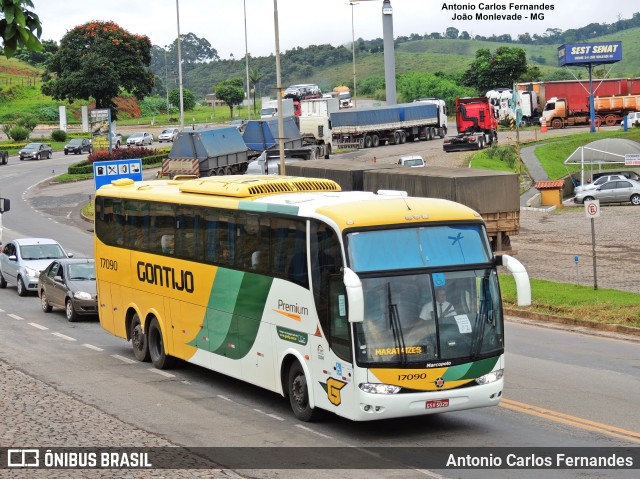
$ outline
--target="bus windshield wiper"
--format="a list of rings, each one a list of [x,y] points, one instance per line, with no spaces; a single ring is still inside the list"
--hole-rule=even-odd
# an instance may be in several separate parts
[[[402,328],[399,316],[397,305],[391,302],[391,294],[390,283],[387,283],[387,290],[388,312],[389,315],[390,325],[392,329],[395,347],[398,349],[398,353],[400,357],[400,364],[406,364],[406,356],[405,345]]]

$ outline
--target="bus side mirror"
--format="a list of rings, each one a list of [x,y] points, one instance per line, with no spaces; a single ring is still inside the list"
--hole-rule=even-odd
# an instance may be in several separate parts
[[[513,257],[507,254],[496,256],[496,265],[503,266],[512,273],[515,281],[517,294],[517,302],[518,306],[531,306],[531,287],[527,271],[519,261]]]
[[[361,323],[364,319],[364,303],[362,285],[361,281],[355,272],[349,268],[344,267],[344,282],[347,295],[348,307],[348,320],[352,323]]]

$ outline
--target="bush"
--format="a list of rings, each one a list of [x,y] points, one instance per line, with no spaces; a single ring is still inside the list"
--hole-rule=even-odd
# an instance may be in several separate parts
[[[95,158],[91,161],[88,160],[95,155],[98,156],[94,152],[87,160],[68,166],[68,174],[72,175],[89,174],[93,173],[93,161],[107,161],[119,159],[125,159],[123,158],[110,158],[108,152],[109,151],[100,151],[100,158]],[[154,154],[143,157],[139,155],[131,157],[134,158],[141,158],[143,166],[156,166],[161,164],[162,160],[168,157],[169,151],[153,150],[142,148],[137,149],[140,150],[146,150],[150,151]],[[116,150],[112,153],[123,151],[130,151],[135,149],[130,149],[126,150]]]
[[[65,131],[57,129],[52,131],[51,136],[52,141],[57,142],[65,142],[67,139],[67,134]]]
[[[87,161],[90,164],[97,161],[106,161],[137,158],[143,158],[156,155],[159,153],[156,149],[140,147],[138,148],[121,148],[110,152],[107,150],[96,150],[88,156]]]
[[[40,107],[37,112],[37,117],[39,121],[44,122],[56,122],[59,118],[59,114],[58,110],[52,107]]]
[[[9,138],[16,142],[23,141],[27,140],[31,131],[23,126],[13,126],[7,133],[6,129],[5,132]]]

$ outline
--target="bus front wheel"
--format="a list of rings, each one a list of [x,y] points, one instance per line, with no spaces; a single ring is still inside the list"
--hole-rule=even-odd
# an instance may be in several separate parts
[[[172,367],[174,363],[174,358],[165,353],[164,342],[161,329],[156,318],[154,318],[150,321],[147,335],[146,333],[150,357],[153,366],[158,369],[168,369]]]
[[[148,362],[150,358],[149,348],[147,341],[147,336],[143,333],[141,322],[138,315],[134,314],[130,327],[130,331],[129,335],[132,343],[133,352],[136,359],[141,362]]]
[[[288,393],[292,409],[297,419],[308,422],[318,419],[320,415],[320,411],[311,407],[309,403],[308,383],[303,369],[299,362],[295,361],[290,367],[288,377]]]

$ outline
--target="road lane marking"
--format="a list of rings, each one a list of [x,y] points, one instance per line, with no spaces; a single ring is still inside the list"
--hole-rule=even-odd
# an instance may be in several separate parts
[[[302,429],[306,431],[328,439],[333,439],[332,437],[321,433],[314,430],[308,427],[301,425],[297,424],[294,426]]]
[[[105,350],[103,349],[98,347],[90,344],[84,343],[82,346],[92,350],[100,352]]]
[[[280,421],[284,421],[284,418],[281,417],[274,414],[268,413],[259,409],[254,408],[253,410],[261,414],[272,418]]]
[[[59,337],[68,341],[77,341],[76,339],[58,332],[51,333],[51,334],[58,337]]]
[[[148,371],[170,378],[176,377],[176,376],[170,373],[157,369],[153,368],[149,368]]]
[[[30,322],[28,324],[41,330],[48,330],[49,328],[45,326],[38,324],[39,323]]]
[[[589,420],[566,414],[516,401],[503,398],[499,405],[505,408],[568,425],[581,429],[595,432],[637,443],[640,443],[640,433],[638,432],[627,430],[610,425]]]
[[[128,364],[132,364],[137,362],[137,361],[118,355],[112,355],[112,357],[117,359]]]
[[[217,394],[219,395],[216,396],[226,401],[233,402],[231,399],[225,396]]]
[[[15,314],[11,313],[7,315],[17,320],[23,320],[25,319]]]

